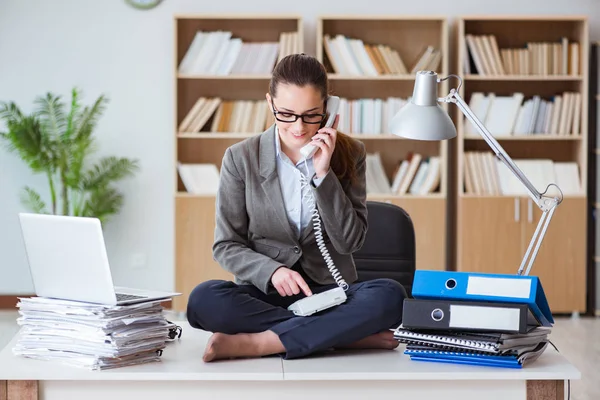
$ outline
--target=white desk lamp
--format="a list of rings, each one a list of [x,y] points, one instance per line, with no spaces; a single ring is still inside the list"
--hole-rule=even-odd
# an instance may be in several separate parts
[[[528,275],[536,257],[546,231],[557,205],[561,203],[563,198],[561,189],[553,183],[548,185],[543,193],[539,192],[512,160],[483,124],[468,106],[459,94],[462,79],[455,74],[439,80],[436,72],[430,71],[419,71],[417,74],[412,98],[393,118],[390,122],[390,129],[393,134],[410,139],[421,140],[444,140],[453,138],[457,136],[456,129],[447,112],[437,102],[455,103],[468,119],[477,129],[479,133],[498,157],[526,188],[530,196],[543,212],[536,229],[516,275],[522,275],[527,262],[527,268],[524,275]],[[437,84],[453,76],[458,79],[460,83],[457,89],[452,88],[446,97],[437,98]],[[555,186],[561,194],[557,197],[551,197],[546,195],[550,186]]]

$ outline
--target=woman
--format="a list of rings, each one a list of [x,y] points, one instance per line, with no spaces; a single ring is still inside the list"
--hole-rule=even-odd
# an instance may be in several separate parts
[[[207,345],[203,359],[207,362],[221,358],[252,357],[279,354],[288,359],[301,357],[322,350],[345,347],[394,349],[398,344],[390,330],[400,325],[405,289],[395,281],[384,278],[355,284],[357,275],[352,256],[363,244],[367,228],[365,165],[366,155],[364,144],[336,131],[337,117],[333,127],[321,127],[325,120],[328,89],[327,73],[319,60],[303,54],[293,54],[282,59],[274,70],[266,98],[276,120],[275,124],[263,133],[233,145],[224,154],[216,203],[216,225],[213,252],[216,261],[235,276],[235,282],[216,280],[201,283],[191,292],[186,316],[193,327],[214,332]],[[342,304],[305,318],[296,316],[286,307],[302,298],[337,286],[317,245],[312,217],[305,197],[312,193],[318,209],[324,242],[340,275],[348,285],[347,300]],[[309,142],[320,148],[309,160],[303,160],[300,149]]]

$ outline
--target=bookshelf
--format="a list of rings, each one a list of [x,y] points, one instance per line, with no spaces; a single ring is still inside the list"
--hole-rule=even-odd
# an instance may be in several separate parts
[[[388,202],[401,206],[407,211],[414,223],[416,234],[416,252],[417,268],[436,269],[447,269],[447,216],[448,180],[447,173],[448,157],[447,142],[430,142],[406,140],[390,134],[387,129],[389,119],[412,93],[416,70],[433,69],[445,76],[448,72],[448,38],[446,17],[321,15],[317,19],[316,50],[317,58],[324,63],[329,74],[331,94],[342,98],[339,130],[364,142],[368,154],[377,155],[374,159],[375,164],[367,164],[367,171],[379,171],[379,180],[385,180],[389,184],[387,189],[368,183],[378,179],[367,176],[367,192],[369,200]],[[413,185],[417,180],[418,171],[427,161],[431,173],[437,170],[440,177],[431,184]],[[399,174],[403,160],[406,165],[404,175]],[[446,81],[440,85],[440,91],[447,90]],[[415,165],[411,179],[408,165]],[[430,162],[434,157],[437,164]]]
[[[593,310],[596,316],[600,316],[600,295],[598,291],[600,287],[600,247],[599,243],[600,239],[598,217],[600,207],[599,190],[598,158],[600,154],[599,144],[600,134],[600,125],[598,121],[600,114],[600,42],[593,42],[590,47],[589,102],[589,124],[588,145],[589,165],[587,177],[588,181],[588,253],[588,310]]]
[[[175,195],[175,289],[183,294],[173,301],[174,310],[185,311],[189,294],[197,284],[210,279],[234,279],[213,260],[212,251],[215,223],[215,187],[205,183],[215,179],[214,175],[191,175],[179,168],[202,164],[215,165],[218,171],[226,148],[246,138],[259,133],[272,123],[265,99],[273,65],[281,55],[304,51],[302,18],[297,15],[228,15],[186,14],[174,16],[174,47],[175,125],[173,129],[175,152],[173,171],[176,177]],[[200,191],[191,190],[193,182]],[[182,176],[186,178],[185,185]]]
[[[551,222],[531,273],[540,277],[552,311],[556,313],[586,312],[586,253],[588,122],[588,23],[586,17],[572,16],[469,16],[458,19],[457,50],[457,71],[464,78],[460,93],[508,153],[524,171],[538,189],[543,192],[548,182],[556,182],[566,193]],[[516,272],[539,220],[541,212],[506,169],[495,161],[489,148],[457,109],[455,116],[458,128],[457,155],[457,270],[512,274]],[[491,178],[493,185],[485,185]]]

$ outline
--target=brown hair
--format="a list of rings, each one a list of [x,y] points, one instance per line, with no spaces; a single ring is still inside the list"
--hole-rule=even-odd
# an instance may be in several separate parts
[[[275,66],[269,85],[269,91],[271,96],[275,98],[279,84],[290,84],[302,87],[310,85],[319,91],[323,100],[327,99],[329,92],[327,71],[324,66],[314,57],[302,53],[300,54],[292,54],[285,57]],[[357,180],[356,169],[356,161],[360,155],[361,149],[354,140],[347,135],[338,131],[335,149],[331,161],[331,167],[339,180],[348,179],[353,183]]]

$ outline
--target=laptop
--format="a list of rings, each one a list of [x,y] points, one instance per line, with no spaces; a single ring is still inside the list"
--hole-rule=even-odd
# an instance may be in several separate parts
[[[109,305],[125,305],[170,298],[181,294],[121,287],[114,287],[100,221],[96,218],[25,213],[19,213],[20,224],[36,296]]]

